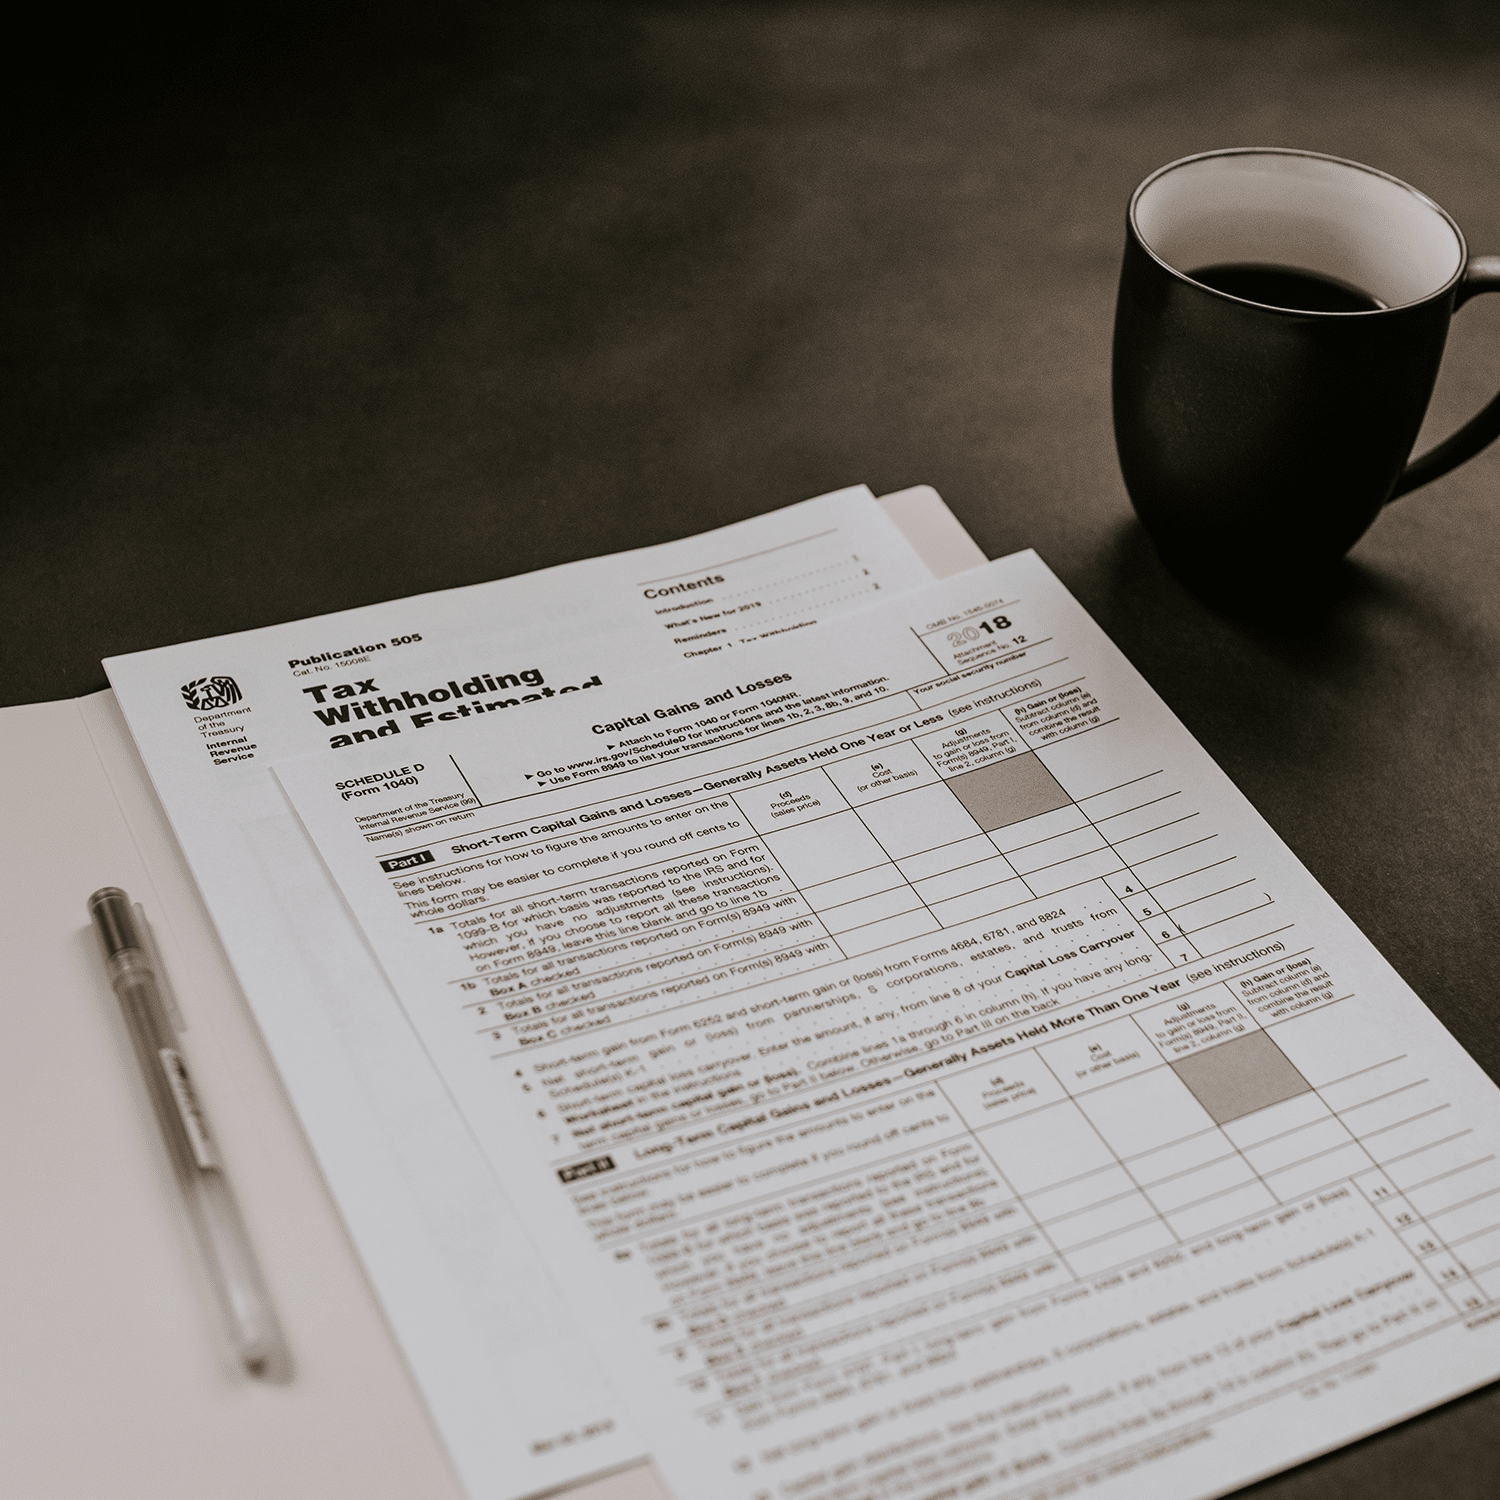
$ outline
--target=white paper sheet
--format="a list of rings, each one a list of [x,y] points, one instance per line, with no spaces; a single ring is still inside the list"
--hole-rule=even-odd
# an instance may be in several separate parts
[[[578,691],[594,696],[613,679],[685,657],[726,658],[761,636],[775,637],[932,576],[865,488],[857,487],[677,543],[481,585],[106,661],[106,667],[135,739],[369,1274],[466,1487],[473,1496],[508,1500],[640,1457],[643,1451],[536,1252],[287,806],[268,768],[275,756],[356,743],[411,744],[423,725],[478,711],[523,732]]]
[[[519,745],[484,721],[435,726],[420,746],[372,747],[276,767],[449,1088],[571,1296],[675,1494],[756,1500],[987,1494],[1216,1495],[1495,1378],[1500,1363],[1500,1094],[1334,904],[1033,553],[1024,553],[730,662],[686,666],[561,707]]]
[[[352,1491],[365,1500],[461,1500],[461,1492],[291,1114],[116,707],[107,690],[84,699],[0,709],[5,861],[0,869],[0,951],[6,958],[5,1002],[0,1015],[0,1195],[0,1316],[6,1367],[0,1382],[0,1492],[33,1500],[149,1495],[155,1500],[322,1500]],[[84,903],[92,890],[117,883],[143,904],[188,1027],[180,1038],[232,1185],[245,1213],[278,1314],[292,1332],[297,1364],[290,1384],[247,1379],[232,1353]]]

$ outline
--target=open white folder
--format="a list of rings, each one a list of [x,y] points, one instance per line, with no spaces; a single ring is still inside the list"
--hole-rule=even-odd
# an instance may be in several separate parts
[[[1405,1418],[1500,1376],[1500,1094],[1032,552],[985,564],[934,493],[846,491],[661,549],[106,662],[118,694],[6,712],[5,953],[17,971],[3,1020],[5,1432],[6,1477],[25,1493],[536,1496],[840,1500],[978,1493],[1041,1500],[1078,1491],[1202,1500]],[[82,905],[104,883],[129,889],[154,923],[187,1027],[180,1038],[289,1335],[295,1374],[286,1385],[237,1377],[222,1342]]]
[[[449,1329],[391,1329],[334,1200],[411,1202],[410,1184],[384,1180],[390,1157],[346,1155],[331,1193],[111,692],[90,697],[0,711],[6,833],[0,908],[9,1002],[0,1010],[0,1114],[9,1148],[0,1155],[0,1260],[5,1266],[0,1318],[7,1355],[0,1423],[8,1486],[27,1496],[107,1495],[146,1488],[157,1496],[456,1497],[465,1493],[408,1366],[414,1340],[438,1363]],[[181,1039],[291,1343],[295,1377],[284,1386],[242,1379],[214,1325],[215,1310],[83,904],[90,891],[113,883],[146,908],[187,1028]],[[984,558],[934,492],[922,486],[881,501],[910,557],[903,580],[948,576]],[[518,1494],[614,1468],[596,1492],[621,1500],[660,1493],[629,1438],[602,1454],[562,1451],[548,1457],[535,1485],[505,1475],[471,1494]],[[383,1277],[422,1281],[422,1264],[401,1265],[399,1249],[382,1264]],[[473,1410],[446,1419],[482,1428],[487,1415],[478,1391]],[[519,1386],[528,1379],[524,1359],[510,1373]]]

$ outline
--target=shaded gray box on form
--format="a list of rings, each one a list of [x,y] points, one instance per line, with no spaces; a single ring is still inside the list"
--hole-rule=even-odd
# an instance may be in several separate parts
[[[1216,1123],[1221,1125],[1312,1090],[1309,1083],[1268,1035],[1259,1031],[1216,1045],[1170,1065]]]
[[[985,833],[1070,805],[1072,800],[1033,752],[1028,752],[964,773],[946,782]]]

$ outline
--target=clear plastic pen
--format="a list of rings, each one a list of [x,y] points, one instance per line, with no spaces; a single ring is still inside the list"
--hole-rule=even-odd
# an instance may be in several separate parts
[[[160,984],[127,894],[117,887],[98,889],[88,900],[89,913],[102,943],[111,980],[237,1357],[251,1374],[272,1375],[285,1361],[284,1347],[244,1225],[231,1191],[164,1003]]]

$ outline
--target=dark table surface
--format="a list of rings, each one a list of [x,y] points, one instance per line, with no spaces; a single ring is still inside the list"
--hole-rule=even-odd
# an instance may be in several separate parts
[[[71,12],[7,60],[4,386],[1,704],[64,698],[105,686],[100,657],[514,573],[692,533],[862,479],[878,492],[932,482],[990,556],[1034,545],[1317,876],[1492,1076],[1500,1077],[1497,764],[1500,760],[1500,447],[1391,509],[1364,539],[1324,608],[1294,619],[1273,599],[1248,619],[1214,613],[1165,573],[1134,521],[1113,454],[1107,360],[1126,202],[1133,184],[1162,161],[1222,145],[1282,143],[1361,159],[1420,186],[1457,217],[1476,253],[1500,251],[1500,10],[1489,3],[847,4],[234,7],[189,24],[130,7],[91,31]],[[1277,1500],[1492,1499],[1500,1489],[1500,1387],[1493,1387],[1256,1487]],[[1460,314],[1421,447],[1482,405],[1500,381],[1500,297]]]

